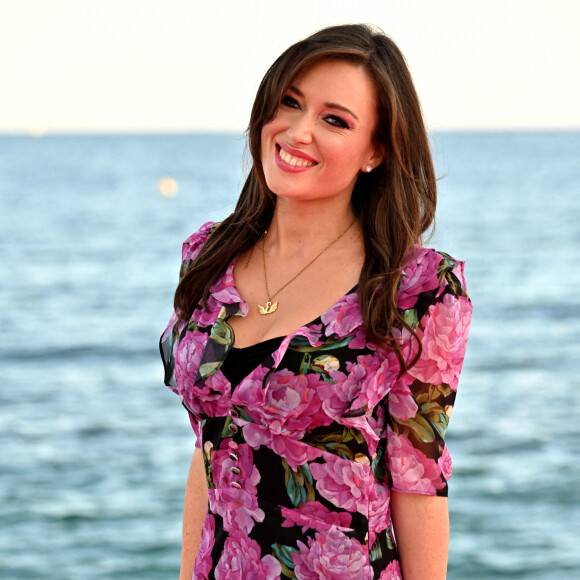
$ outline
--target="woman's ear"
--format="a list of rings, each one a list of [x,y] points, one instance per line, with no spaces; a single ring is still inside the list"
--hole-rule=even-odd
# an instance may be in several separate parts
[[[380,144],[375,145],[375,146],[370,159],[369,162],[374,168],[381,164],[385,156],[385,147]]]
[[[366,163],[362,166],[362,171],[369,173],[374,169],[381,163],[384,158],[384,148],[381,146],[376,146],[373,150],[368,158]]]

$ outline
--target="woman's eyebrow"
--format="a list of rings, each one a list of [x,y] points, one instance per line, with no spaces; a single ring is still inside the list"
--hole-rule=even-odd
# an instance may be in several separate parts
[[[348,113],[358,121],[359,119],[357,115],[349,109],[339,104],[334,103],[330,102],[327,102],[323,104],[325,107],[339,110]],[[298,88],[293,85],[289,86],[289,90],[301,97],[304,97],[304,95]]]

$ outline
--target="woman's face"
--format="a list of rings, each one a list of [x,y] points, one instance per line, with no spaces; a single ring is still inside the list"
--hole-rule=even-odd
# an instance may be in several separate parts
[[[359,173],[367,164],[376,167],[382,160],[372,141],[377,115],[375,89],[372,81],[362,68],[345,61],[327,60],[313,65],[297,75],[284,95],[274,118],[263,126],[261,134],[261,159],[267,184],[271,191],[279,196],[304,200],[309,200],[335,196],[350,198]]]

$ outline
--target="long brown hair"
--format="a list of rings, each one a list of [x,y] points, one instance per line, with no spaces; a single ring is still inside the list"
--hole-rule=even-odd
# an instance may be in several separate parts
[[[410,249],[417,244],[433,222],[436,203],[436,178],[420,105],[405,59],[395,43],[381,31],[366,25],[342,25],[326,28],[291,46],[275,61],[263,78],[255,99],[247,132],[248,144],[253,163],[234,211],[212,234],[180,283],[175,293],[174,306],[181,319],[188,320],[201,298],[205,306],[210,287],[235,256],[252,247],[268,227],[273,216],[275,197],[266,184],[261,161],[261,128],[274,117],[281,100],[294,77],[308,66],[325,59],[345,60],[363,68],[374,82],[377,96],[377,123],[373,137],[376,145],[385,154],[382,162],[370,174],[360,173],[352,195],[353,210],[361,222],[364,237],[365,257],[358,288],[361,311],[369,339],[378,344],[392,344],[404,370],[416,362],[419,353],[409,365],[403,360],[392,331],[396,327],[406,327],[415,335],[397,308],[397,293],[400,276]]]

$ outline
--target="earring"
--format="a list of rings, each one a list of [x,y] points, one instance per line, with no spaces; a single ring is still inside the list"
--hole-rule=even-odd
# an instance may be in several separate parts
[[[371,165],[366,165],[364,169],[366,173],[370,173],[372,170],[373,169]]]

